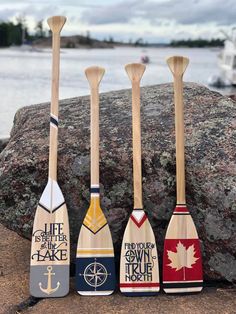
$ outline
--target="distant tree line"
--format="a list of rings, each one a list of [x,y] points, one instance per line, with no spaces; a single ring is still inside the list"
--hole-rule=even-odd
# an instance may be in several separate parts
[[[194,40],[190,39],[186,40],[173,40],[170,44],[170,46],[175,47],[184,47],[182,46],[189,47],[200,47],[198,48],[207,47],[220,47],[224,45],[224,40],[220,39],[210,39],[212,40],[200,39],[201,38]]]
[[[43,21],[38,21],[35,27],[34,32],[30,34],[27,25],[25,18],[19,17],[15,23],[11,22],[0,22],[0,47],[8,47],[14,45],[31,44],[34,40],[44,38],[50,36],[50,31],[45,31],[43,27]],[[194,40],[190,39],[184,40],[175,40],[171,41],[170,46],[175,47],[185,46],[186,47],[220,47],[224,45],[224,40],[220,39],[214,39],[208,40],[199,38]],[[91,39],[89,30],[85,36],[80,36],[80,44],[88,45],[92,45],[93,40]],[[138,38],[134,43],[131,39],[128,44],[138,47],[144,47],[150,45],[141,38]],[[116,43],[111,35],[108,39],[104,39],[104,42],[112,44]],[[74,48],[75,44],[74,42],[68,42],[68,48]]]
[[[43,28],[43,21],[39,21],[36,25],[35,29],[33,34],[29,34],[28,28],[26,24],[25,19],[21,18],[18,18],[16,23],[10,22],[0,22],[0,47],[8,47],[12,45],[20,45],[30,43],[35,39],[44,38],[48,35]]]

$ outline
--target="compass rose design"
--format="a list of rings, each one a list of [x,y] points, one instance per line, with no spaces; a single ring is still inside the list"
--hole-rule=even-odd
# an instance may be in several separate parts
[[[79,275],[84,277],[84,279],[89,286],[96,288],[102,285],[106,282],[107,278],[107,277],[111,275],[111,273],[108,273],[106,268],[105,267],[105,266],[100,263],[97,262],[95,258],[93,263],[90,263],[85,269],[83,274],[79,274]]]

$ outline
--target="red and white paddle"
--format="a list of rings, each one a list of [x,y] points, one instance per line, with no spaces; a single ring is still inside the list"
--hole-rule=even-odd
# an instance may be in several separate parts
[[[183,82],[182,77],[188,65],[189,61],[187,58],[175,56],[168,59],[167,63],[174,77],[175,121],[176,143],[176,173],[177,195],[177,202],[176,207],[172,216],[167,230],[164,244],[163,261],[163,288],[166,293],[184,293],[201,291],[203,286],[202,263],[200,248],[200,243],[194,223],[190,214],[186,206],[185,187],[185,171],[184,148],[184,132],[183,87]]]

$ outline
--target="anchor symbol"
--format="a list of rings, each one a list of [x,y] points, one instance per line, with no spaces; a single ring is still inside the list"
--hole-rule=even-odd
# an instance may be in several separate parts
[[[48,266],[47,269],[48,273],[45,273],[43,274],[48,276],[48,280],[47,287],[46,289],[42,288],[42,284],[40,281],[39,286],[41,291],[49,295],[53,293],[58,290],[58,289],[60,286],[60,282],[57,282],[57,286],[54,288],[52,288],[51,281],[51,276],[56,274],[54,273],[52,273],[52,266]]]

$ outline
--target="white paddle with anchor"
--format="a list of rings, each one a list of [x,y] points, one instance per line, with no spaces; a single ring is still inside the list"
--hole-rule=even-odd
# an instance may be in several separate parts
[[[57,182],[57,149],[58,127],[58,103],[60,46],[60,33],[62,28],[66,21],[66,18],[62,16],[55,16],[48,19],[48,24],[52,32],[53,45],[52,56],[52,77],[50,131],[49,166],[49,171],[48,182],[40,199],[35,215],[32,237],[30,269],[30,292],[33,296],[42,298],[49,297],[61,297],[66,295],[69,290],[70,250],[68,214],[64,198]]]

